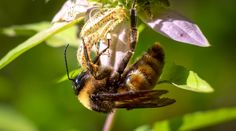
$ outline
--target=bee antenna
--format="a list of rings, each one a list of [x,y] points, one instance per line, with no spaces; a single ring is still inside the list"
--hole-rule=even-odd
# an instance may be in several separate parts
[[[67,44],[64,50],[64,58],[66,69],[66,71],[68,79],[69,80],[73,81],[75,79],[70,78],[69,73],[67,61],[67,56],[66,55],[67,49],[69,46],[69,44]]]

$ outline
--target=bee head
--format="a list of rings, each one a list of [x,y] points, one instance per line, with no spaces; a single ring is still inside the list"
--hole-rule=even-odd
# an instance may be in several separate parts
[[[87,72],[84,72],[80,73],[77,77],[73,79],[68,79],[72,81],[72,87],[76,95],[78,95],[81,89],[83,89],[84,86],[86,81],[89,77],[88,73]]]
[[[64,57],[66,69],[66,73],[67,73],[68,80],[72,81],[73,89],[76,95],[78,95],[80,91],[84,86],[86,81],[89,77],[89,73],[88,72],[84,72],[84,71],[81,73],[75,78],[71,78],[69,75],[69,73],[67,61],[66,52],[69,45],[69,43],[65,48],[64,53]]]

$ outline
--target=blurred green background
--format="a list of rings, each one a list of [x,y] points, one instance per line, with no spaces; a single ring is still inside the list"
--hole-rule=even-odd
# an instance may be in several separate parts
[[[172,86],[166,85],[162,85],[157,88],[167,89],[170,91],[169,95],[177,100],[175,104],[164,108],[154,109],[143,109],[127,111],[122,109],[118,111],[113,129],[118,131],[121,130],[133,130],[137,127],[146,124],[152,125],[155,121],[176,117],[188,113],[213,109],[236,106],[236,96],[235,92],[236,85],[235,81],[236,75],[236,58],[236,39],[235,34],[236,28],[235,24],[236,20],[235,0],[172,0],[171,3],[173,8],[195,21],[204,33],[212,46],[209,48],[202,48],[176,42],[162,36],[149,29],[145,29],[140,35],[139,47],[137,51],[142,50],[142,43],[151,43],[154,41],[160,41],[166,50],[167,61],[173,61],[178,64],[193,70],[210,83],[216,92],[209,94],[194,93],[189,91],[178,89]],[[17,119],[15,115],[19,115],[32,124],[32,129],[48,131],[51,130],[80,130],[84,131],[101,130],[105,119],[106,115],[90,111],[84,108],[77,100],[73,92],[69,81],[57,84],[55,80],[65,74],[65,68],[63,56],[64,47],[58,48],[53,48],[44,44],[40,44],[22,55],[0,71],[0,110],[10,112],[13,119]],[[19,25],[51,20],[64,2],[64,0],[50,0],[48,3],[43,0],[22,0],[18,1],[14,0],[0,0],[0,27],[2,28],[14,25]],[[29,37],[8,37],[0,34],[0,59],[10,50]],[[214,131],[219,131],[236,129],[236,121],[229,122],[205,128],[199,130]],[[68,52],[69,62],[71,68],[77,68],[76,53],[76,48],[70,48]],[[0,116],[0,122],[6,119]],[[16,125],[8,123],[12,127]]]

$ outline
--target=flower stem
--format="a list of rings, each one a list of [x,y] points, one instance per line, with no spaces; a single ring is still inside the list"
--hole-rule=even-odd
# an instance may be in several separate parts
[[[116,109],[114,110],[112,110],[114,111],[108,114],[105,122],[103,127],[103,131],[111,131],[114,121],[114,118],[116,113]]]

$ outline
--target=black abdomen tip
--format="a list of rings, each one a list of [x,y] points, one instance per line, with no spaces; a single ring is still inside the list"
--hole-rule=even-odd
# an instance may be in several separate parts
[[[161,62],[164,62],[164,56],[165,58],[164,53],[164,51],[160,44],[161,43],[157,43],[157,42],[152,46],[153,47],[149,49],[148,52],[149,55]]]

